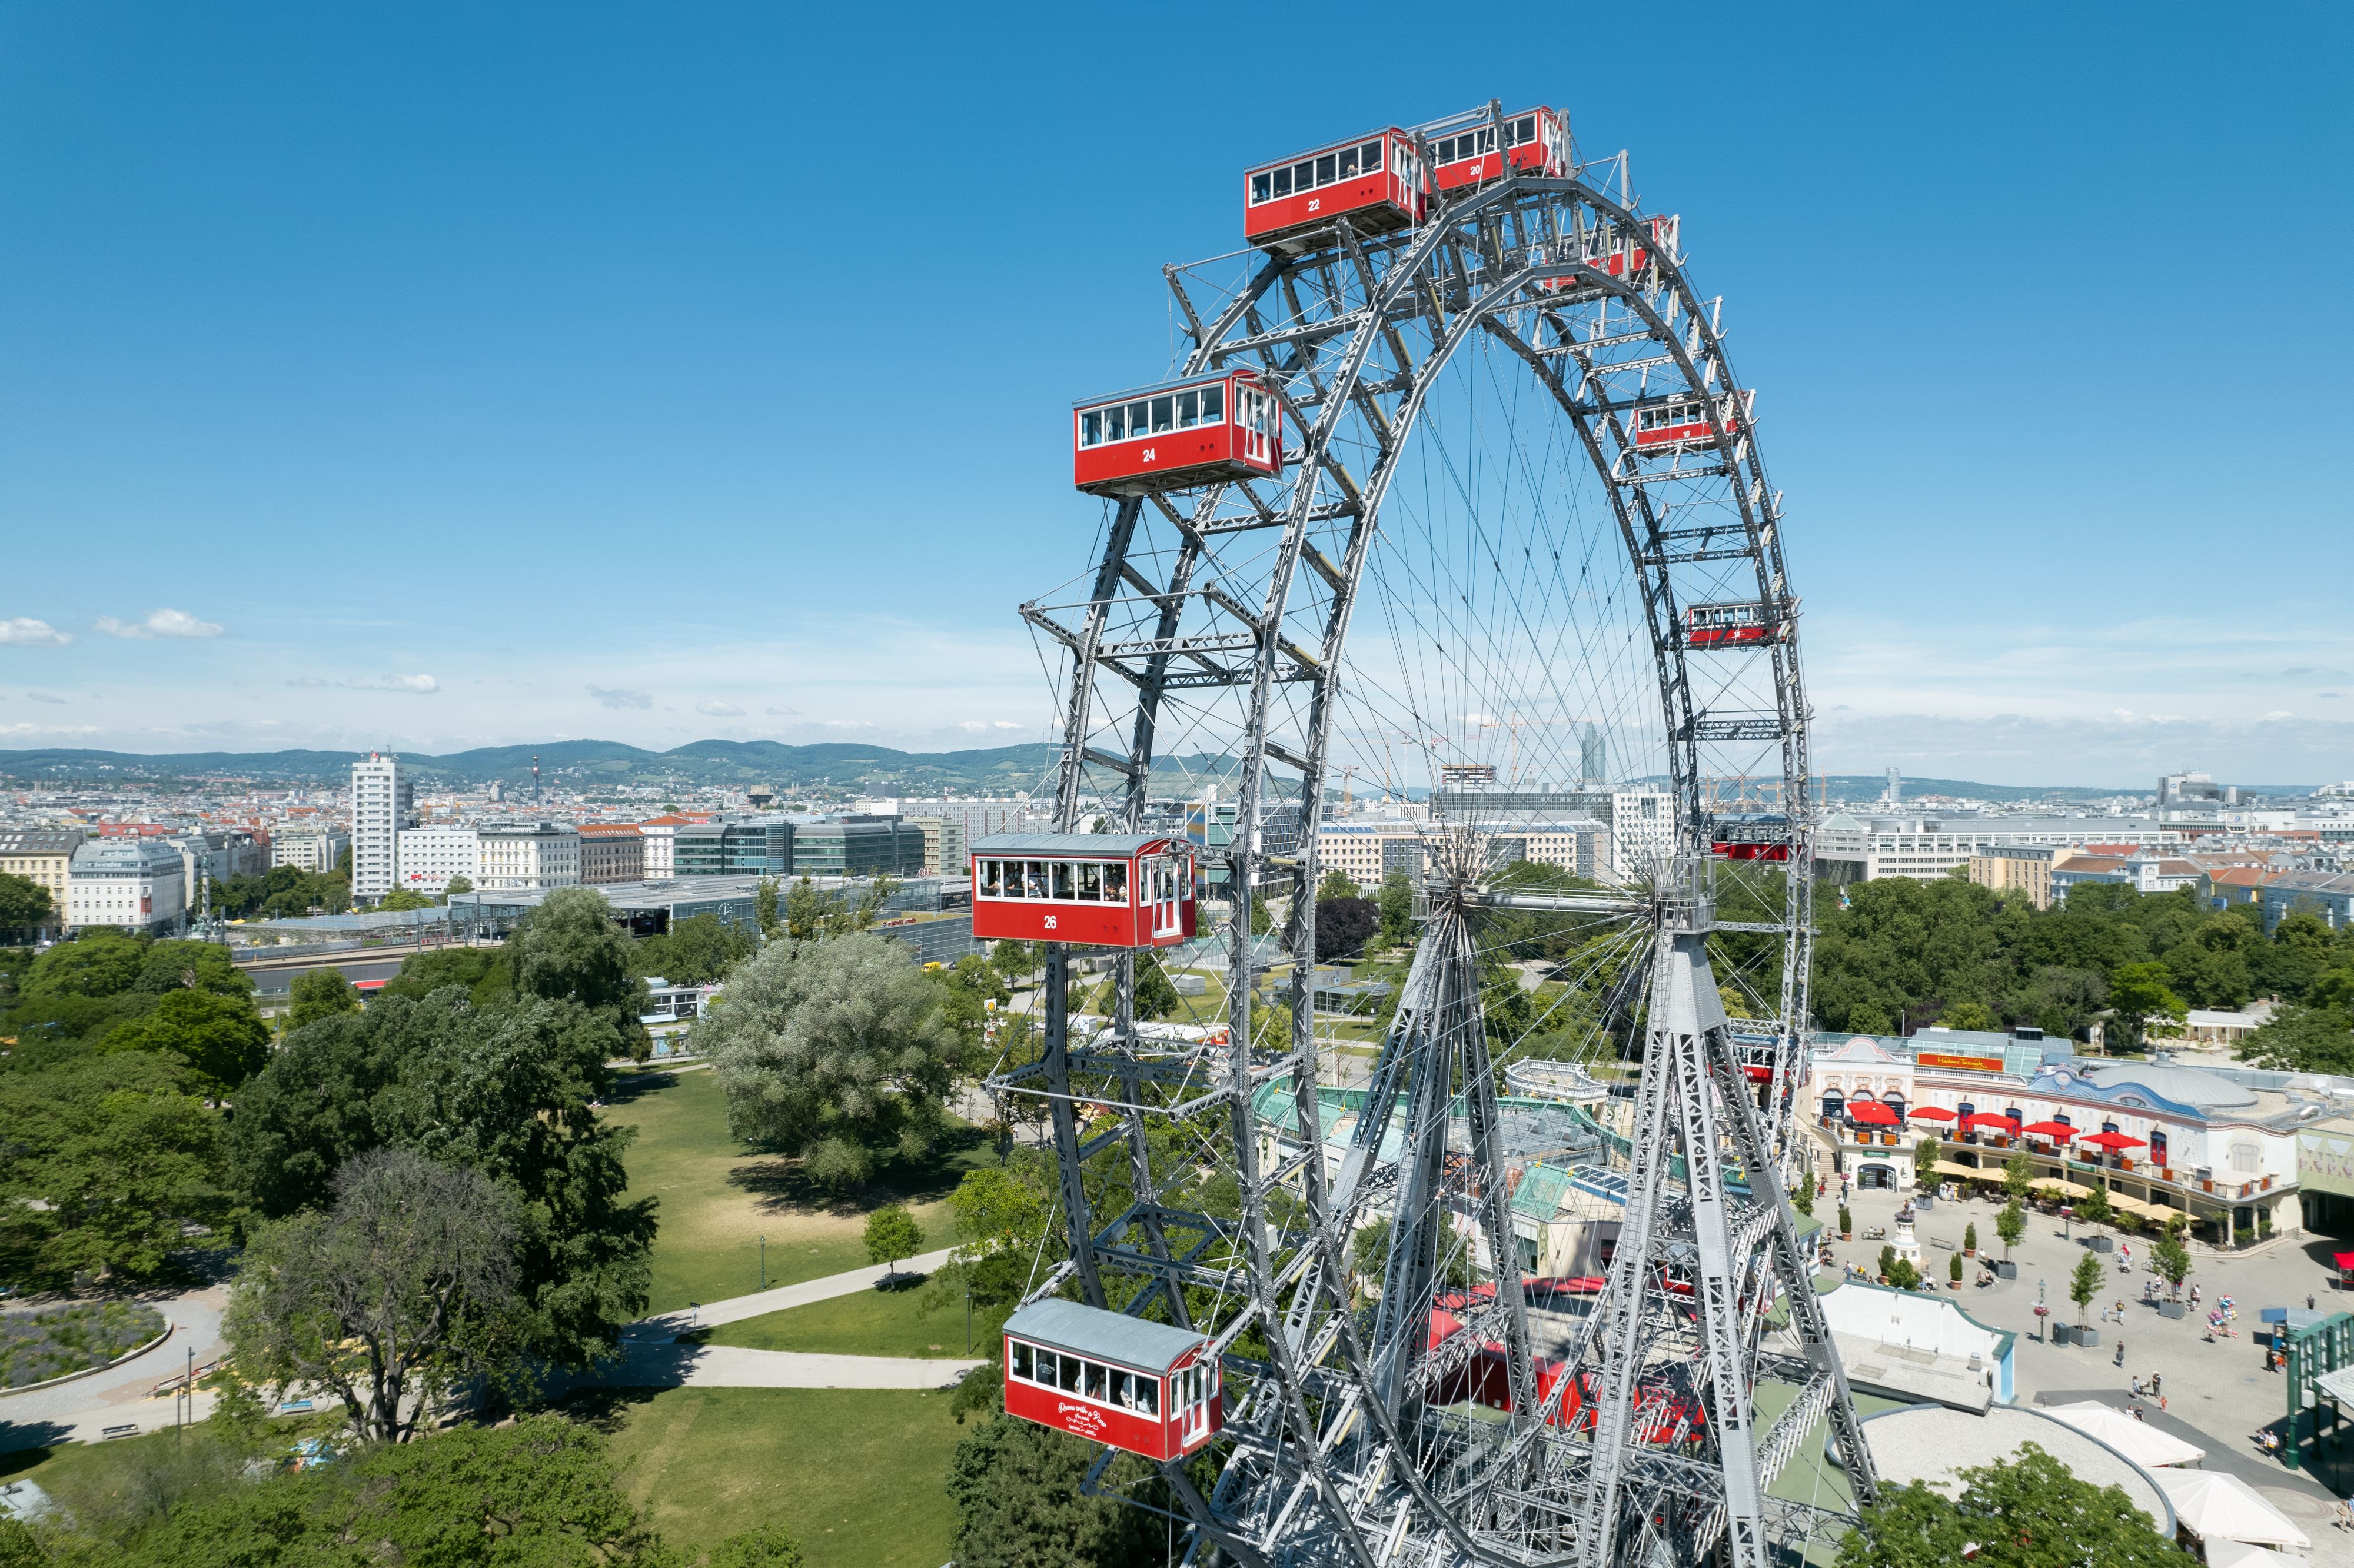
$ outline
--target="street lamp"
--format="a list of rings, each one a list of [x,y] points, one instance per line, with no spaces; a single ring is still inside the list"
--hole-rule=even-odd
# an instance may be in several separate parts
[[[766,1291],[765,1257],[765,1233],[758,1235],[759,1252],[759,1269],[760,1289]]]

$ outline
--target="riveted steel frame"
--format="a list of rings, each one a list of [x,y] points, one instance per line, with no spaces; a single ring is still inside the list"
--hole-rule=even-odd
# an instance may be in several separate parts
[[[1142,821],[1168,694],[1225,686],[1243,691],[1236,830],[1226,863],[1229,1039],[1223,1096],[1239,1199],[1240,1308],[1204,1328],[1225,1344],[1255,1322],[1269,1346],[1229,1425],[1232,1459],[1211,1496],[1176,1489],[1206,1543],[1245,1562],[1390,1561],[1413,1540],[1468,1561],[1541,1562],[1627,1540],[1617,1502],[1597,1502],[1602,1475],[1680,1495],[1680,1518],[1727,1521],[1741,1562],[1780,1515],[1757,1499],[1782,1430],[1758,1444],[1748,1431],[1748,1391],[1760,1362],[1755,1292],[1787,1267],[1759,1224],[1734,1215],[1717,1181],[1671,1178],[1668,1156],[1638,1154],[1627,1235],[1703,1233],[1716,1456],[1744,1478],[1714,1485],[1636,1438],[1633,1383],[1606,1393],[1591,1442],[1545,1430],[1522,1323],[1505,1328],[1517,1415],[1512,1464],[1489,1466],[1488,1501],[1442,1500],[1416,1466],[1409,1341],[1429,1298],[1428,1235],[1398,1226],[1383,1305],[1363,1340],[1343,1288],[1348,1229],[1374,1185],[1428,1182],[1444,1143],[1446,1091],[1426,1107],[1439,1060],[1468,1067],[1489,1094],[1474,1160],[1500,1177],[1477,983],[1465,983],[1463,915],[1434,920],[1409,979],[1397,1028],[1376,1072],[1376,1092],[1407,1095],[1411,1136],[1394,1171],[1378,1171],[1379,1123],[1325,1180],[1312,1005],[1319,830],[1349,626],[1386,493],[1432,387],[1461,345],[1483,333],[1518,356],[1567,417],[1606,495],[1641,594],[1658,676],[1681,857],[1708,853],[1702,747],[1743,738],[1776,744],[1793,853],[1783,888],[1782,939],[1773,1069],[1763,1122],[1750,1117],[1744,1082],[1708,1077],[1709,1029],[1684,1029],[1645,1060],[1638,1111],[1690,1150],[1734,1142],[1770,1165],[1787,1150],[1807,1019],[1813,831],[1796,624],[1765,650],[1774,706],[1711,714],[1682,638],[1677,570],[1702,561],[1752,562],[1760,602],[1789,603],[1778,510],[1737,392],[1714,321],[1669,254],[1624,277],[1544,251],[1547,239],[1607,227],[1631,243],[1649,232],[1626,192],[1622,154],[1616,196],[1599,177],[1513,177],[1459,195],[1419,229],[1372,238],[1338,224],[1323,244],[1266,259],[1206,321],[1176,267],[1164,270],[1191,347],[1184,374],[1246,361],[1262,373],[1300,438],[1271,502],[1252,483],[1126,499],[1112,509],[1086,601],[1023,614],[1070,653],[1055,821],[1067,832],[1098,801],[1091,768],[1121,779],[1103,814],[1130,831]],[[1043,1059],[1076,1279],[1087,1300],[1105,1303],[1100,1268],[1131,1269],[1148,1281],[1129,1309],[1161,1303],[1183,1323],[1186,1258],[1173,1257],[1167,1233],[1189,1220],[1163,1208],[1146,1130],[1147,1070],[1108,1070],[1119,1109],[1134,1202],[1101,1228],[1088,1213],[1085,1166],[1071,1072],[1098,1068],[1101,1054],[1073,1050],[1065,1006],[1069,954],[1050,947]],[[1291,1137],[1312,1156],[1265,1170],[1251,1103],[1267,1063],[1254,1054],[1250,909],[1273,874],[1289,887]],[[1710,392],[1713,440],[1707,462],[1660,461],[1638,450],[1631,420],[1657,369],[1674,385]],[[1276,865],[1255,832],[1269,764],[1298,773],[1301,850]],[[1849,1467],[1867,1489],[1871,1478],[1827,1335],[1801,1330],[1810,1367],[1827,1361],[1801,1404],[1832,1408]],[[1642,1340],[1664,1305],[1650,1283],[1621,1291],[1615,1277],[1587,1345]],[[1220,541],[1257,528],[1276,534],[1253,605],[1211,566]],[[1488,1180],[1483,1224],[1516,1321],[1521,1301],[1500,1180]],[[1676,961],[1651,965],[1655,1048],[1662,986],[1707,968],[1704,932],[1661,933]],[[1092,744],[1104,678],[1126,686],[1133,707],[1123,757]],[[1301,566],[1321,585],[1324,624],[1312,650],[1284,629]],[[1703,530],[1678,525],[1664,494],[1705,482],[1734,515]],[[1578,337],[1574,302],[1535,291],[1548,281],[1617,313],[1614,333]],[[1133,552],[1148,506],[1182,541],[1155,574]],[[1271,735],[1272,694],[1294,683],[1309,687],[1300,740]],[[1113,1035],[1132,1035],[1136,958],[1123,954],[1116,969]],[[1351,472],[1335,441],[1347,418],[1373,455],[1367,473]],[[1110,640],[1114,605],[1149,609],[1148,635]],[[1278,1181],[1293,1189],[1294,1230],[1278,1237],[1267,1208]],[[1184,636],[1195,605],[1235,630]],[[1320,549],[1310,527],[1346,522],[1339,549]],[[1600,356],[1638,342],[1659,352],[1616,364]],[[1607,383],[1639,372],[1642,396],[1614,394]],[[1133,1224],[1142,1249],[1113,1244]],[[1378,348],[1387,372],[1364,375]]]

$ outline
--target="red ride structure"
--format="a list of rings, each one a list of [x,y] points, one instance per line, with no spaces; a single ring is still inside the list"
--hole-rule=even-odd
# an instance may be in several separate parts
[[[1196,935],[1194,846],[1183,840],[1154,835],[1072,834],[1004,834],[976,841],[970,849],[974,934],[977,938],[1052,941],[1133,949],[1170,947]]]
[[[1182,1458],[1207,1444],[1223,1427],[1220,1365],[1205,1335],[1064,1299],[1051,1298],[1021,1308],[1006,1320],[1004,1331],[1004,1409],[1013,1415],[1159,1461]]]
[[[1085,493],[1110,496],[1140,495],[1225,480],[1274,477],[1284,461],[1281,408],[1254,372],[1239,369],[1126,392],[1116,398],[1086,401],[1075,406],[1073,419],[1075,486]]]
[[[1775,606],[1760,601],[1737,601],[1691,605],[1685,614],[1685,643],[1688,648],[1706,649],[1779,642],[1787,623],[1787,615]]]
[[[1255,246],[1292,255],[1310,249],[1305,237],[1329,228],[1344,215],[1358,233],[1380,233],[1419,225],[1428,214],[1432,190],[1423,155],[1411,133],[1394,127],[1250,170],[1246,175],[1246,239]]]
[[[1738,399],[1721,397],[1678,397],[1642,404],[1636,408],[1635,444],[1639,452],[1667,454],[1713,447],[1717,440],[1712,417],[1723,418],[1727,440],[1736,437],[1754,418],[1754,391],[1744,391]]]
[[[1497,125],[1485,123],[1465,128],[1430,143],[1434,187],[1441,193],[1480,185],[1502,176],[1506,171],[1556,178],[1567,176],[1570,164],[1570,140],[1566,116],[1543,105],[1502,119],[1504,152],[1497,156]]]

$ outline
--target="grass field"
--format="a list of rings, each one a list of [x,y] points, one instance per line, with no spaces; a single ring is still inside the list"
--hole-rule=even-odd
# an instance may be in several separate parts
[[[955,1514],[942,1486],[957,1440],[968,1431],[949,1414],[949,1393],[858,1390],[738,1390],[684,1388],[643,1395],[610,1410],[614,1451],[631,1495],[667,1542],[693,1552],[759,1523],[773,1523],[801,1542],[809,1568],[937,1568],[949,1558]]]
[[[626,1154],[632,1196],[652,1195],[660,1201],[649,1311],[657,1313],[752,1292],[760,1287],[760,1236],[765,1234],[768,1285],[793,1283],[869,1265],[863,1240],[865,1217],[875,1205],[906,1201],[925,1232],[927,1250],[954,1243],[944,1199],[969,1168],[993,1161],[994,1154],[977,1132],[960,1127],[952,1144],[919,1165],[894,1161],[873,1188],[850,1199],[834,1199],[803,1180],[797,1160],[749,1153],[728,1133],[725,1100],[716,1072],[624,1074],[602,1113],[610,1120],[637,1128],[638,1137]]]
[[[866,1290],[725,1325],[710,1331],[705,1342],[764,1350],[896,1357],[966,1358],[966,1307],[960,1298],[927,1316],[920,1310],[928,1291],[921,1285],[887,1292]],[[976,1357],[993,1355],[1004,1310],[975,1308],[971,1326]]]

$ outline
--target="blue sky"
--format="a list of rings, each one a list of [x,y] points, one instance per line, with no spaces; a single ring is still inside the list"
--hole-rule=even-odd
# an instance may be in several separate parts
[[[1044,735],[1045,682],[1012,607],[1081,570],[1097,508],[1070,493],[1062,413],[1073,397],[1159,373],[1171,348],[1160,267],[1238,245],[1235,175],[1245,164],[1384,121],[1417,122],[1496,98],[1566,105],[1584,152],[1628,148],[1646,207],[1679,212],[1696,282],[1723,295],[1734,361],[1761,391],[1761,442],[1787,501],[1824,767],[2025,781],[2119,783],[2184,763],[2251,782],[2354,778],[2354,674],[2343,400],[2354,15],[2338,6],[2123,6],[1548,8],[1543,28],[1440,20],[1428,9],[90,5],[0,8],[0,743],[153,750],[391,744],[419,750],[590,734],[662,747],[708,735],[970,746]]]

